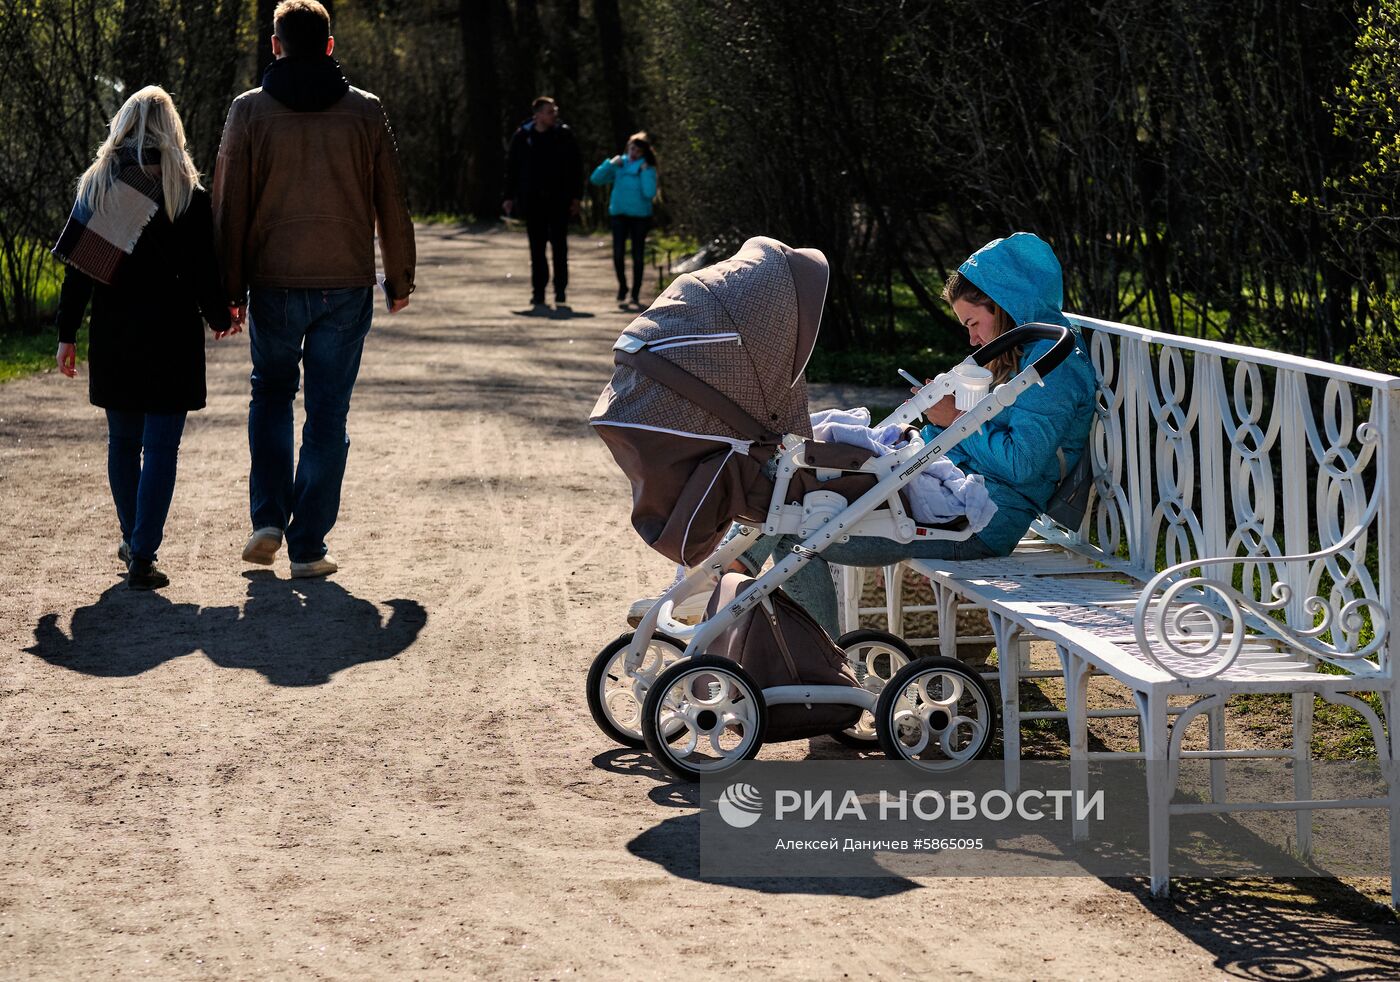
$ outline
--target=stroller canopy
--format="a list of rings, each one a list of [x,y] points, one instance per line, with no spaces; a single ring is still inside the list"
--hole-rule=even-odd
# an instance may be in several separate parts
[[[616,369],[589,419],[633,484],[633,524],[649,543],[676,561],[693,564],[714,548],[734,518],[766,514],[771,486],[760,469],[786,432],[811,437],[804,370],[816,343],[829,272],[825,257],[815,249],[795,249],[768,237],[749,239],[733,257],[677,279],[621,336],[615,346]]]

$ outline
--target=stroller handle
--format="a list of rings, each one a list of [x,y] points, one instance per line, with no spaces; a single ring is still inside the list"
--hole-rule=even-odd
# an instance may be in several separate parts
[[[1068,327],[1037,322],[1029,322],[1004,333],[977,349],[971,357],[980,366],[984,367],[997,356],[1016,346],[1035,340],[1055,340],[1053,347],[1034,362],[1033,366],[1038,375],[1042,378],[1064,361],[1075,347],[1075,333]]]

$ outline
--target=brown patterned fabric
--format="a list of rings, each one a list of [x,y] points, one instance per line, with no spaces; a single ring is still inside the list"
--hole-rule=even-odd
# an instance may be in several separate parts
[[[619,342],[644,342],[648,350],[722,393],[767,430],[811,437],[806,381],[800,376],[814,343],[826,286],[826,261],[816,250],[795,250],[769,237],[749,239],[732,258],[677,279],[627,329]],[[717,465],[716,450],[729,451],[728,441],[747,441],[750,437],[636,368],[619,363],[589,418],[634,486],[633,524],[649,543],[678,562],[696,561],[697,543],[713,544],[741,510],[752,511],[755,479],[747,459]],[[716,507],[715,497],[726,488],[735,508]],[[755,447],[752,456],[765,460],[774,447]],[[650,427],[690,435],[658,434],[638,427]],[[684,533],[660,535],[661,527]],[[686,515],[671,514],[684,506]]]

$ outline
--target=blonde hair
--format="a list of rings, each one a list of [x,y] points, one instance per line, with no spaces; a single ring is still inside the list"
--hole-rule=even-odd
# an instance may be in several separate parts
[[[93,211],[100,211],[119,173],[119,151],[124,145],[135,151],[140,162],[160,165],[165,212],[172,221],[186,210],[196,188],[200,188],[199,173],[188,153],[184,128],[171,96],[161,87],[152,85],[142,88],[129,97],[110,122],[108,135],[99,148],[92,163],[77,181],[77,200]],[[156,159],[148,161],[145,156],[150,149],[157,152]]]

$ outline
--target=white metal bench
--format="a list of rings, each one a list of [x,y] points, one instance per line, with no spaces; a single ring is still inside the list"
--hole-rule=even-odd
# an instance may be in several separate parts
[[[1398,641],[1387,625],[1400,589],[1397,513],[1400,494],[1400,379],[1262,350],[1166,335],[1127,325],[1073,317],[1086,334],[1101,381],[1100,413],[1091,436],[1096,492],[1082,528],[1068,531],[1042,520],[1011,557],[960,563],[919,561],[910,564],[934,583],[942,654],[955,655],[954,607],[968,603],[987,609],[997,649],[1007,784],[1019,785],[1021,643],[1031,636],[1055,643],[1064,673],[1073,780],[1082,785],[1091,759],[1117,755],[1168,763],[1148,770],[1150,889],[1159,896],[1168,890],[1168,824],[1173,813],[1295,810],[1298,851],[1310,852],[1314,809],[1388,808],[1392,902],[1400,901],[1396,856],[1400,854],[1400,693],[1394,669]],[[1389,794],[1380,798],[1312,800],[1310,754],[1315,696],[1357,710],[1369,725]],[[1289,749],[1227,749],[1224,739],[1224,702],[1242,693],[1292,693],[1293,739]],[[1228,802],[1224,761],[1239,757],[1283,757],[1292,759],[1294,797],[1284,802]],[[1138,715],[1141,750],[1136,754],[1089,753],[1087,721],[1092,715]],[[1210,802],[1172,803],[1180,759],[1210,759]],[[1098,672],[1115,678],[1131,691],[1137,710],[1088,711],[1087,679]],[[1209,750],[1182,751],[1183,733],[1198,715],[1207,720]],[[1384,713],[1376,714],[1355,692],[1378,693]],[[897,589],[890,596],[891,630],[902,620]],[[846,617],[855,612],[848,578]],[[1187,705],[1169,706],[1173,696],[1190,697]]]

